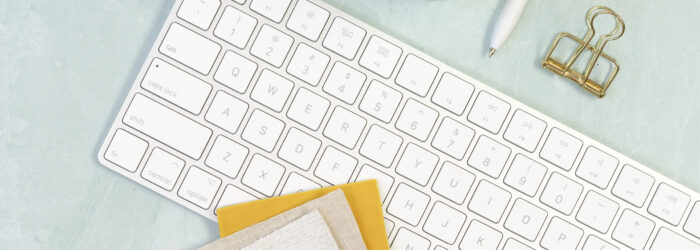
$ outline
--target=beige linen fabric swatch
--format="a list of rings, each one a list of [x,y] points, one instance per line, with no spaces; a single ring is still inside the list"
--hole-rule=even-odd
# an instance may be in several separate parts
[[[297,207],[284,212],[269,219],[246,228],[242,230],[204,246],[199,250],[240,249],[271,233],[310,212],[317,209],[326,222],[339,248],[343,250],[366,249],[359,229],[349,205],[342,190],[339,189],[317,199],[312,200]]]
[[[242,250],[271,250],[280,249],[295,250],[316,249],[337,250],[339,249],[324,219],[317,210],[314,210],[271,233],[242,248]]]

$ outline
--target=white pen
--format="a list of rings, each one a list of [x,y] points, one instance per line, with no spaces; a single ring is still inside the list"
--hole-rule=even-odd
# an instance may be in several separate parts
[[[491,57],[494,53],[506,40],[518,21],[527,2],[527,0],[507,0],[507,1],[501,13],[492,33],[490,45],[489,57]]]

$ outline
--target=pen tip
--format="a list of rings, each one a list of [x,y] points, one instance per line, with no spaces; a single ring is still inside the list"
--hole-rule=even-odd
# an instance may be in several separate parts
[[[490,48],[489,55],[489,57],[492,57],[496,50],[494,48]]]

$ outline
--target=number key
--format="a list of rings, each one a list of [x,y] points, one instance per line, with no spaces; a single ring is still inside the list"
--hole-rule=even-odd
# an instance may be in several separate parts
[[[521,154],[517,154],[514,159],[505,177],[504,182],[508,185],[531,197],[534,197],[547,171],[547,168],[541,164]]]
[[[431,145],[435,148],[459,160],[462,160],[475,134],[474,130],[460,123],[449,117],[445,117],[442,122],[432,141]]]
[[[410,135],[419,140],[426,141],[438,117],[438,112],[413,99],[409,99],[406,103],[402,112],[396,123],[396,128]]]
[[[300,42],[287,68],[287,72],[307,83],[313,86],[317,86],[330,60],[330,57],[311,47]]]
[[[484,91],[481,91],[478,96],[472,108],[467,117],[468,120],[473,123],[492,133],[497,134],[499,131],[510,109],[510,104]]]
[[[540,201],[562,213],[570,215],[583,189],[582,185],[573,181],[558,173],[553,173],[550,178],[540,198]]]
[[[481,135],[467,162],[472,167],[494,178],[498,178],[511,152],[510,148],[509,148],[486,136]]]
[[[263,25],[250,51],[251,54],[267,62],[276,67],[281,67],[281,66],[289,51],[293,42],[293,38],[290,36],[268,25]]]
[[[224,11],[214,31],[214,35],[239,48],[243,49],[246,45],[252,34],[254,29],[257,24],[257,20],[251,16],[231,6],[227,6]]]
[[[333,66],[329,74],[323,87],[323,91],[335,97],[348,104],[354,104],[355,101],[366,80],[366,75],[357,70],[354,69],[341,62],[337,61]]]
[[[395,90],[378,81],[373,80],[366,92],[363,99],[360,104],[359,108],[363,111],[380,120],[387,123],[391,120],[402,98],[402,94]]]

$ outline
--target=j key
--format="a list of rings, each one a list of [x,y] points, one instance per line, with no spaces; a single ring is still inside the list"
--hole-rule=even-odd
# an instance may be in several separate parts
[[[247,44],[257,24],[257,20],[251,16],[231,6],[227,6],[224,10],[221,18],[214,31],[214,35],[231,44],[241,49],[243,49]]]
[[[435,193],[439,194],[457,204],[463,204],[470,189],[476,177],[471,173],[456,165],[450,162],[445,161],[433,184],[432,189]]]
[[[638,207],[642,207],[655,181],[653,177],[629,165],[625,165],[619,175],[612,189],[612,194]]]
[[[241,136],[245,140],[268,152],[272,152],[285,126],[284,122],[283,122],[264,112],[256,109],[253,112]]]
[[[481,136],[478,140],[474,149],[467,162],[472,167],[494,178],[498,178],[510,154],[511,150],[507,147],[492,139],[486,136]]]
[[[532,197],[536,194],[547,171],[546,167],[531,159],[521,154],[517,154],[514,159],[504,179],[504,183],[529,196]]]
[[[499,222],[511,198],[511,194],[497,186],[485,180],[481,180],[467,207],[472,211],[495,223]]]
[[[344,57],[349,60],[353,60],[366,34],[365,30],[340,17],[335,17],[329,30],[322,44],[324,47]]]
[[[490,132],[495,134],[499,132],[502,125],[510,109],[510,104],[482,90],[478,95],[476,100],[472,107],[472,108],[467,117],[469,121]]]
[[[474,91],[474,86],[463,80],[445,71],[431,99],[432,102],[449,111],[457,115],[462,115]]]
[[[363,99],[360,104],[359,108],[365,112],[382,121],[388,123],[392,118],[402,98],[402,94],[378,81],[373,80],[366,92]]]
[[[397,235],[391,245],[391,249],[401,249],[422,250],[428,250],[430,246],[430,241],[419,235],[407,229],[402,227],[398,231]]]
[[[383,203],[386,198],[394,182],[394,178],[392,176],[385,173],[375,168],[365,164],[360,171],[356,179],[356,181],[375,179],[377,182],[378,187],[381,200]]]
[[[254,88],[251,93],[251,99],[256,101],[277,112],[281,112],[294,86],[294,84],[289,80],[269,70],[265,69],[262,72]]]
[[[307,134],[296,128],[291,128],[288,133],[277,155],[282,159],[303,170],[309,170],[313,161],[321,146],[321,141]]]
[[[642,249],[646,244],[654,228],[655,224],[654,222],[628,209],[625,209],[620,217],[612,234],[612,238],[629,247],[635,249]]]
[[[259,154],[254,154],[241,180],[243,184],[255,190],[268,197],[272,196],[283,176],[286,169],[281,165]]]
[[[619,250],[619,248],[601,239],[594,235],[589,235],[586,240],[586,241],[583,246],[582,250]]]
[[[569,215],[571,214],[576,203],[583,189],[583,186],[558,173],[553,173],[550,178],[540,198],[540,201],[562,213]]]
[[[317,41],[329,17],[330,13],[326,10],[306,0],[299,0],[291,14],[286,26],[288,28],[312,41]]]
[[[209,209],[213,199],[221,184],[221,180],[215,176],[208,173],[198,167],[192,166],[187,173],[178,191],[177,195],[204,209]]]
[[[187,21],[204,30],[208,29],[221,3],[220,0],[184,0],[177,13],[177,16]]]
[[[335,62],[323,87],[324,91],[329,94],[348,104],[354,104],[360,91],[362,88],[366,79],[366,75],[341,62]]]
[[[329,145],[325,150],[314,173],[316,176],[333,185],[339,185],[348,183],[352,174],[353,174],[358,162],[355,158]]]
[[[496,250],[502,238],[502,233],[476,220],[472,220],[469,225],[463,238],[459,245],[459,248],[465,250]]]
[[[367,122],[365,119],[340,106],[336,106],[323,132],[325,136],[342,145],[350,149],[354,148]]]
[[[558,217],[553,217],[541,240],[540,245],[546,249],[576,249],[583,235],[583,230],[563,220]]]
[[[377,125],[372,125],[370,128],[365,140],[360,149],[360,154],[372,160],[382,166],[387,168],[390,167],[395,158],[402,143],[403,139],[399,136]]]
[[[291,2],[291,0],[252,0],[250,7],[253,11],[266,17],[273,21],[278,23],[281,21]]]
[[[540,152],[540,157],[545,160],[567,171],[571,169],[576,159],[583,144],[581,140],[568,134],[557,128],[552,128],[544,145]]]
[[[158,96],[188,111],[193,114],[198,115],[201,110],[211,91],[212,86],[200,79],[185,72],[156,57],[151,64],[141,83],[141,87]]]
[[[371,36],[369,41],[358,63],[363,67],[385,78],[389,78],[393,72],[402,53],[402,49],[399,47],[377,36]]]
[[[664,183],[660,183],[648,207],[648,212],[657,217],[673,225],[678,225],[690,202],[690,196]]]
[[[282,189],[280,195],[284,195],[294,193],[321,188],[321,185],[295,172],[291,172],[289,176]]]
[[[299,89],[287,113],[288,117],[310,129],[317,131],[330,105],[330,101],[312,92],[305,88],[299,88]]]
[[[396,172],[420,185],[426,186],[438,162],[438,156],[410,142],[407,146],[403,154],[396,167]]]
[[[514,238],[509,238],[506,242],[504,246],[503,250],[533,250],[533,249],[526,245],[518,241],[513,239]]]
[[[148,147],[148,143],[144,140],[137,137],[132,134],[121,129],[118,129],[112,139],[105,153],[105,159],[131,172],[136,171]]]
[[[251,48],[250,53],[259,58],[276,67],[281,67],[283,62],[289,51],[293,42],[293,38],[290,36],[268,25],[263,25],[256,39]]]
[[[430,200],[429,196],[404,183],[399,183],[397,189],[396,189],[388,207],[387,208],[387,212],[392,215],[411,225],[416,226],[420,220],[427,207]]]
[[[223,136],[218,136],[215,141],[205,161],[206,165],[222,173],[231,178],[235,178],[242,166],[249,152],[247,148]]]
[[[228,50],[224,55],[223,59],[213,78],[217,81],[239,93],[244,93],[250,84],[253,77],[258,67],[256,63],[238,54]]]
[[[395,80],[398,85],[422,97],[426,96],[438,72],[438,67],[412,54],[409,54],[406,58]]]
[[[534,241],[539,233],[547,217],[547,212],[544,210],[522,199],[517,199],[514,204],[505,222],[504,227],[530,241]]]
[[[453,244],[456,240],[459,233],[466,220],[466,215],[463,213],[443,203],[438,201],[434,205],[423,227],[424,231],[449,244]]]
[[[667,249],[682,250],[695,250],[700,249],[700,244],[697,244],[682,236],[662,226],[654,239],[653,243],[651,245],[650,250],[663,250]]]
[[[619,161],[614,157],[592,146],[589,146],[586,151],[576,171],[576,175],[581,178],[602,189],[606,189],[612,177],[616,170]]]
[[[470,144],[474,136],[475,132],[474,130],[460,123],[449,117],[445,117],[442,122],[433,139],[431,145],[435,148],[453,157],[458,160],[462,160],[463,159]]]
[[[413,99],[408,99],[396,123],[396,128],[410,135],[419,140],[426,141],[438,117],[438,112]]]
[[[330,60],[330,57],[315,49],[303,43],[300,43],[297,48],[287,68],[287,72],[305,82],[313,86],[317,86]]]
[[[515,112],[504,134],[504,139],[530,152],[534,152],[547,126],[545,122],[519,109],[515,111]]]
[[[606,234],[615,217],[619,208],[619,204],[593,191],[589,191],[586,196],[575,218],[580,222],[603,234]]]
[[[172,23],[159,48],[159,52],[191,68],[204,75],[206,75],[210,72],[211,68],[221,49],[220,45],[192,31],[177,23]]]
[[[688,217],[684,227],[683,229],[690,234],[694,236],[699,239],[700,239],[700,201],[697,201],[693,207]]]
[[[229,184],[226,187],[216,207],[217,209],[223,207],[236,204],[257,200],[258,198],[247,192],[235,186]]]
[[[205,116],[206,120],[231,133],[235,133],[237,132],[242,120],[248,109],[248,104],[222,91],[218,91]]]
[[[143,178],[161,187],[166,190],[170,191],[174,188],[175,184],[183,169],[185,164],[183,160],[159,148],[154,148],[154,149],[145,165],[141,175]]]

